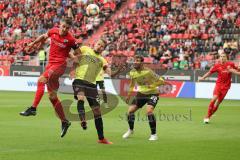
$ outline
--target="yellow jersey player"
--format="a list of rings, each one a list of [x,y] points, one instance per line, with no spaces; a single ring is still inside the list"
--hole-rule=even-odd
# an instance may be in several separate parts
[[[128,120],[129,128],[127,132],[123,135],[123,138],[127,138],[131,135],[133,134],[135,116],[134,114],[137,110],[141,108],[146,104],[147,104],[147,110],[146,110],[148,118],[151,131],[151,135],[149,139],[150,140],[157,140],[158,138],[156,132],[156,120],[153,112],[155,107],[156,106],[159,99],[159,95],[158,88],[159,85],[164,85],[165,81],[150,69],[145,67],[144,66],[143,64],[144,58],[140,56],[136,56],[134,60],[134,69],[131,70],[129,74],[131,80],[130,85],[130,87],[128,95],[126,99],[127,104],[128,103],[135,86],[136,84],[138,88],[138,90],[137,94],[134,98],[131,105],[129,106],[128,111]]]
[[[108,68],[103,57],[102,58],[101,53],[105,48],[107,44],[105,40],[101,39],[95,43],[93,49],[87,46],[84,46],[80,47],[81,53],[77,66],[75,70],[75,79],[72,84],[74,92],[74,98],[78,100],[77,107],[79,114],[80,119],[81,121],[81,125],[83,129],[87,129],[87,125],[85,117],[84,100],[86,96],[86,98],[93,112],[95,121],[95,126],[97,130],[98,138],[98,143],[111,144],[113,143],[104,138],[103,127],[103,119],[102,121],[100,106],[99,101],[99,97],[96,85],[96,76],[100,73],[102,69],[109,74],[110,74],[110,68]]]
[[[104,78],[104,72],[103,67],[100,72],[98,74],[96,78],[96,85],[100,87],[98,88],[101,90],[103,97],[104,105],[107,109],[108,108],[107,101],[107,95],[105,91]],[[103,60],[104,66],[108,65],[107,64],[107,62],[104,58]]]

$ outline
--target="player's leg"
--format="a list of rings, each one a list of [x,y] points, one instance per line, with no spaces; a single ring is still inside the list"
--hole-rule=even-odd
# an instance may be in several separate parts
[[[89,86],[88,84],[88,89],[86,90],[85,95],[87,99],[89,104],[92,109],[94,117],[95,126],[97,131],[98,137],[98,143],[108,144],[112,144],[112,142],[109,142],[104,136],[103,125],[103,121],[102,117],[101,112],[99,101],[99,97],[96,85],[90,84]]]
[[[48,86],[49,99],[51,102],[53,106],[58,117],[60,118],[62,125],[61,130],[62,128],[61,137],[64,137],[67,132],[68,129],[71,124],[66,118],[64,112],[63,107],[59,99],[58,100],[57,91],[51,90],[50,91]]]
[[[103,96],[104,103],[107,103],[107,97],[105,89],[104,81],[101,81],[100,85],[99,85],[102,92]]]
[[[147,105],[147,115],[148,119],[151,132],[151,136],[150,136],[149,140],[157,140],[158,138],[156,132],[156,120],[155,116],[153,112],[154,111],[154,107],[151,105]]]
[[[214,105],[213,112],[212,110],[212,115],[217,111],[220,104],[221,104],[225,97],[228,91],[229,90],[223,90],[216,101]]]
[[[156,132],[156,120],[155,116],[153,112],[155,107],[156,106],[159,99],[158,95],[151,95],[148,102],[147,101],[147,106],[146,111],[149,122],[149,124],[151,131],[151,135],[149,139],[150,140],[157,140],[158,138]]]
[[[72,85],[74,92],[74,98],[78,101],[77,104],[77,108],[79,116],[81,126],[85,131],[87,128],[87,124],[85,114],[84,102],[85,98],[84,88],[85,88],[83,81],[76,79],[75,79],[72,84]]]
[[[68,129],[71,124],[66,118],[64,112],[63,107],[57,95],[57,93],[59,86],[59,79],[64,72],[65,70],[65,66],[53,66],[50,71],[49,79],[48,80],[47,87],[49,95],[49,99],[51,102],[55,110],[55,111],[60,119],[62,123],[62,128],[61,137],[64,137],[67,132]]]
[[[135,113],[138,109],[139,109],[136,104],[133,104],[129,106],[127,114],[127,118],[129,127],[127,131],[127,132],[124,133],[122,137],[124,138],[128,138],[129,136],[133,134],[134,130]]]
[[[209,123],[211,117],[213,113],[214,105],[218,98],[218,95],[217,94],[212,96],[214,97],[212,98],[208,107],[208,111],[207,115],[204,119],[204,122],[205,124]]]
[[[204,119],[204,123],[206,124],[209,123],[210,118],[212,115],[214,107],[214,105],[219,96],[220,92],[221,94],[220,88],[216,85],[213,92],[213,98],[212,98],[208,107],[208,112]]]
[[[99,87],[102,93],[103,97],[104,104],[106,108],[109,108],[107,102],[107,97],[105,89],[104,81],[99,81],[98,85],[99,83]]]
[[[21,112],[20,111],[20,115],[25,116],[35,116],[37,112],[36,113],[36,109],[44,94],[45,85],[47,82],[48,81],[46,77],[44,77],[44,74],[40,76],[37,83],[37,90],[35,94],[35,96],[32,106],[26,109],[25,111]]]

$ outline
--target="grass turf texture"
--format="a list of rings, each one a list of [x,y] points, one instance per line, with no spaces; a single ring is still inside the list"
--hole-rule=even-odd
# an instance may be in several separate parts
[[[147,120],[144,116],[145,108],[141,109],[140,115],[135,124],[135,133],[133,137],[126,140],[122,140],[122,134],[128,129],[124,116],[128,106],[122,101],[117,108],[104,116],[104,124],[105,136],[115,144],[111,145],[96,144],[97,136],[93,120],[88,122],[88,131],[83,131],[78,122],[73,122],[66,137],[60,139],[60,122],[56,117],[46,95],[44,97],[38,109],[38,115],[34,117],[23,117],[19,116],[19,112],[25,109],[32,101],[34,93],[30,92],[0,92],[0,160],[67,160],[65,159],[98,160],[127,159],[135,160],[150,159],[177,159],[210,160],[214,159],[223,160],[231,160],[240,158],[240,115],[240,110],[239,101],[235,101],[225,100],[209,125],[204,125],[202,121],[207,111],[209,100],[203,99],[185,99],[161,98],[156,109],[157,116],[157,129],[159,140],[152,142],[148,141],[150,131]],[[72,99],[72,95],[65,95],[61,94],[60,99]],[[182,115],[182,118],[173,120],[171,115]],[[162,114],[170,116],[169,120],[159,115],[159,108]],[[191,118],[190,114],[191,109]]]

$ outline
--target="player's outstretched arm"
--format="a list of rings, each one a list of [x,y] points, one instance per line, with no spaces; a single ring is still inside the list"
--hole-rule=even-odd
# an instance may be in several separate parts
[[[211,72],[207,72],[207,73],[203,75],[203,76],[198,79],[198,83],[199,82],[204,80],[211,75]]]
[[[104,72],[108,74],[110,77],[114,77],[118,74],[125,69],[125,66],[122,67],[117,69],[114,73],[111,69],[111,68],[106,65],[103,67]]]
[[[169,83],[165,81],[161,76],[155,83],[151,84],[150,88],[151,87],[157,87],[161,85],[168,84],[169,84]]]
[[[42,46],[44,44],[48,37],[48,34],[47,33],[45,34],[40,35],[37,39],[32,42],[27,46],[27,50],[31,50],[34,46],[35,45]]]

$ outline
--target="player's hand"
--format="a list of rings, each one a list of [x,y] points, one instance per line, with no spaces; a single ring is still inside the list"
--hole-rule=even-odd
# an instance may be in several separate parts
[[[70,79],[71,80],[75,78],[75,71],[70,71],[69,77]]]
[[[25,49],[27,53],[31,52],[34,47],[34,43],[32,42],[28,44]]]
[[[205,80],[205,78],[201,77],[199,77],[198,82]]]

